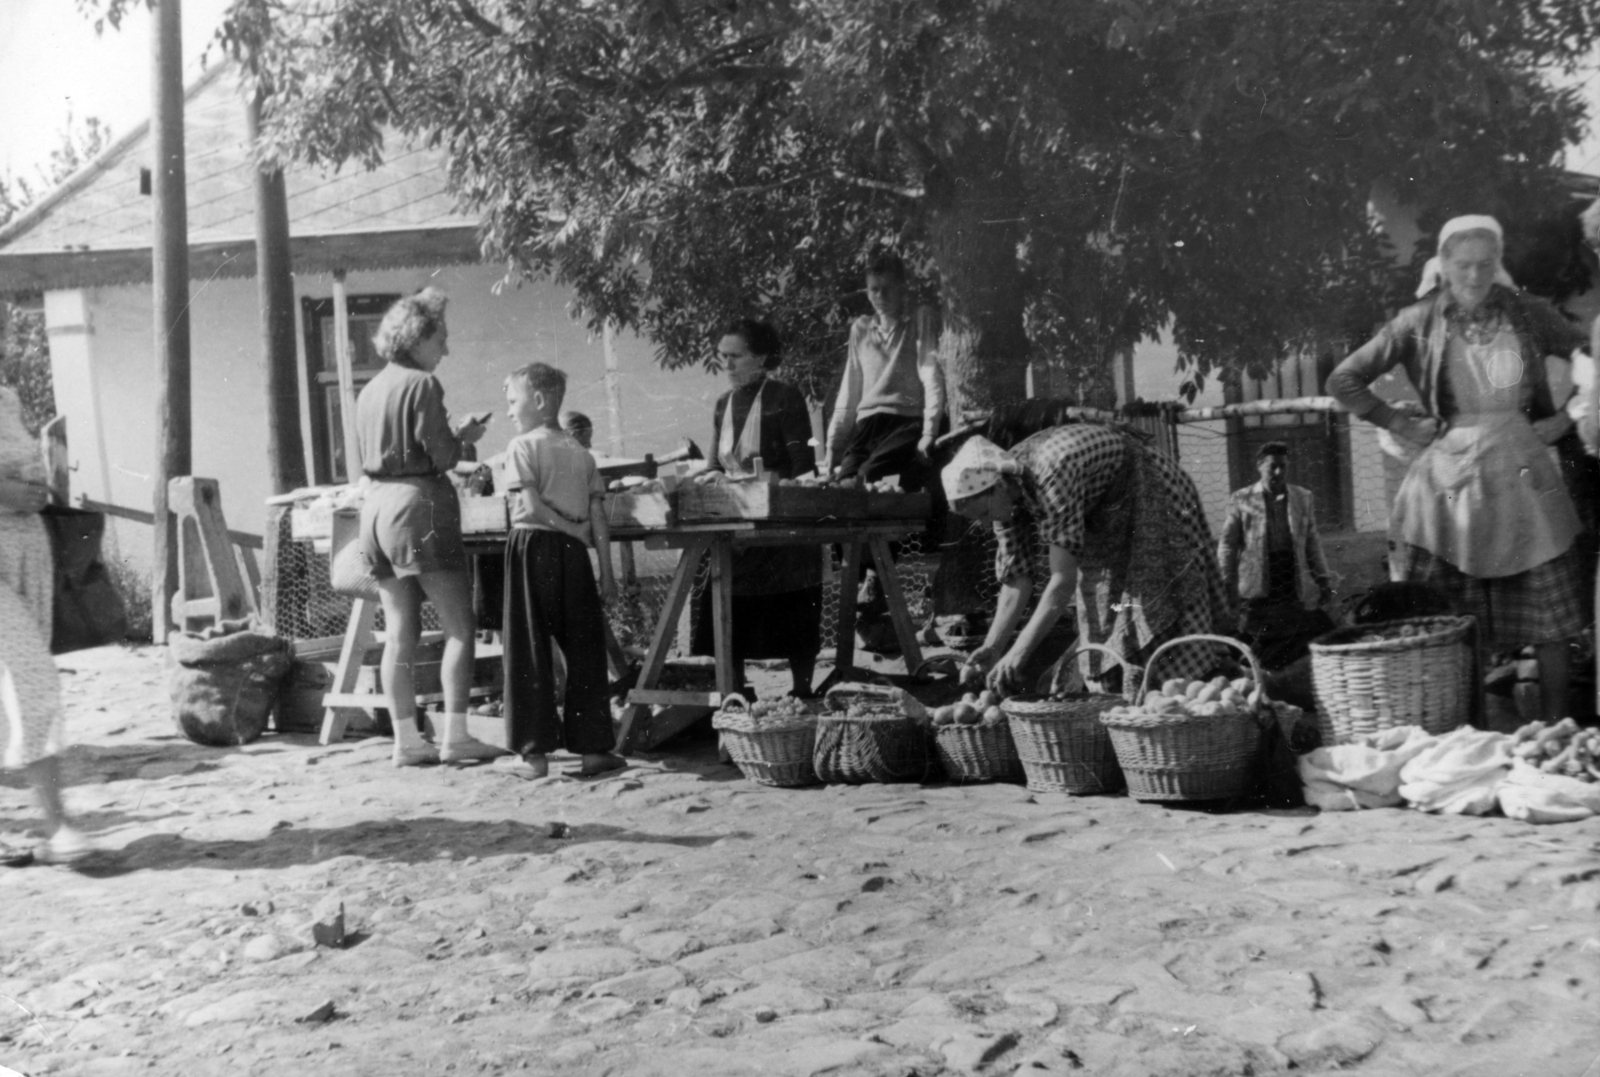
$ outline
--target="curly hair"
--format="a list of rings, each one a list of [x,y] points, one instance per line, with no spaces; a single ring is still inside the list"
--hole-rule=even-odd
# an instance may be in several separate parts
[[[437,332],[444,321],[447,296],[439,289],[429,286],[398,300],[388,309],[373,337],[373,345],[379,356],[388,362],[405,361],[417,345]]]

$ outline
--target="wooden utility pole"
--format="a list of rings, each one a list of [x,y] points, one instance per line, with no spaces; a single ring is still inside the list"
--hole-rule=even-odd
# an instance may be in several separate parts
[[[192,473],[189,289],[183,113],[181,0],[154,0],[152,85],[153,207],[152,279],[155,351],[161,374],[157,381],[158,431],[153,492],[152,633],[156,642],[165,643],[171,621],[171,603],[178,581],[176,532],[168,506],[168,480]]]
[[[289,222],[283,169],[258,164],[254,174],[256,213],[256,264],[267,394],[268,457],[273,494],[283,494],[308,484],[300,420],[293,303],[294,297],[289,244]],[[253,148],[258,150],[263,92],[257,88],[248,104],[248,132]]]
[[[353,360],[349,345],[348,301],[345,270],[339,269],[333,273],[333,287],[335,354],[339,391],[342,444],[344,448],[344,482],[355,483],[362,474],[362,463],[355,425],[357,396],[353,380]]]

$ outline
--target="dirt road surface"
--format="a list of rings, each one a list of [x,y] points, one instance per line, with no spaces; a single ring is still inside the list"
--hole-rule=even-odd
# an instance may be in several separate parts
[[[509,760],[472,768],[391,769],[384,740],[319,747],[311,737],[270,736],[236,750],[200,748],[177,736],[168,715],[160,650],[146,647],[65,655],[71,805],[119,859],[93,874],[40,866],[0,871],[0,1063],[23,1074],[559,1074],[687,1077],[982,1074],[1213,1077],[1298,1073],[1576,1077],[1600,1074],[1600,821],[1553,827],[1392,811],[1319,815],[1308,809],[1211,814],[1111,797],[1069,798],[1005,785],[764,788],[743,781],[704,737],[600,780],[526,779]],[[18,774],[0,785],[0,818],[14,837],[39,820]],[[330,933],[342,905],[344,945]]]

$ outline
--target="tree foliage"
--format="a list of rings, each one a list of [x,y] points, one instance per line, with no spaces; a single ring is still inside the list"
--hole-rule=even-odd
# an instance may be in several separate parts
[[[50,367],[49,348],[42,309],[0,298],[0,384],[13,388],[19,394],[25,423],[32,434],[56,413]],[[0,229],[106,147],[111,141],[111,128],[93,116],[76,126],[69,115],[57,146],[49,155],[46,162],[35,168],[35,178],[0,175]]]
[[[516,273],[548,274],[573,287],[580,316],[635,326],[657,342],[665,365],[711,362],[708,340],[717,322],[753,308],[775,316],[818,388],[837,354],[863,257],[876,245],[898,245],[937,288],[946,313],[945,353],[978,403],[1017,396],[1022,362],[1037,357],[1095,374],[1139,338],[1169,326],[1193,376],[1221,367],[1261,373],[1294,346],[1369,325],[1393,290],[1393,266],[1367,209],[1378,182],[1418,209],[1425,229],[1463,210],[1500,213],[1512,227],[1562,200],[1554,162],[1585,121],[1581,100],[1540,73],[1577,63],[1596,45],[1600,14],[1588,0],[919,0],[235,0],[220,37],[268,93],[268,127],[275,152],[324,165],[377,164],[391,136],[444,146],[455,191],[483,220],[484,248]]]

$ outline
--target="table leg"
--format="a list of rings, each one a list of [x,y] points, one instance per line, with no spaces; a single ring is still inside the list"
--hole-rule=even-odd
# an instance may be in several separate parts
[[[843,676],[845,671],[853,668],[857,593],[859,587],[862,556],[862,544],[858,542],[842,543],[842,562],[839,584],[838,616],[836,630],[835,674]]]
[[[742,678],[742,669],[736,669],[733,653],[733,582],[732,539],[725,534],[715,538],[711,545],[711,570],[712,608],[717,691],[725,696],[736,691]]]
[[[891,556],[886,539],[879,537],[870,540],[868,545],[879,576],[908,674],[914,674],[922,664],[922,657],[916,634],[897,575],[895,564]]]
[[[378,605],[375,601],[357,598],[353,602],[330,694],[344,695],[353,692],[366,651],[374,644],[376,638],[373,629]],[[325,746],[343,740],[347,723],[346,708],[341,706],[326,706],[319,742]]]
[[[684,547],[670,584],[640,672],[638,688],[651,689],[657,687],[680,614],[692,588],[696,571],[709,543],[709,539],[688,544]],[[617,743],[617,750],[625,754],[632,750],[641,727],[648,724],[650,712],[648,705],[637,704],[626,707]]]

